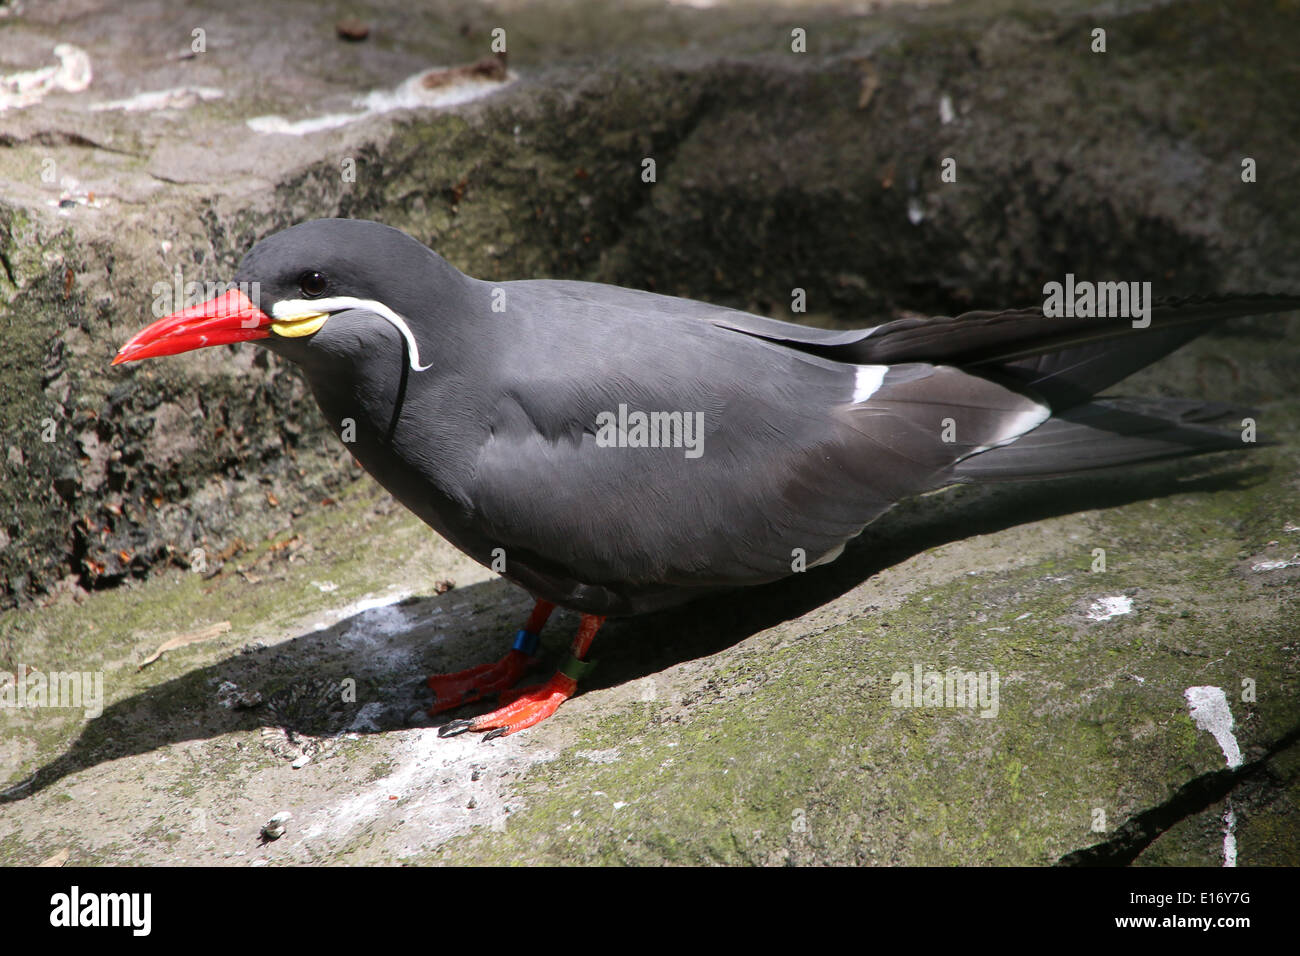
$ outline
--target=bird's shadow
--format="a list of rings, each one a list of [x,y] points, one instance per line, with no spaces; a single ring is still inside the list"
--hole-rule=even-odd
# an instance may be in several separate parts
[[[252,644],[209,666],[195,669],[108,706],[82,730],[65,752],[0,793],[0,803],[22,800],[70,774],[113,760],[174,743],[264,727],[288,756],[344,733],[381,733],[420,723],[440,723],[458,715],[455,710],[431,719],[422,715],[431,700],[423,678],[430,673],[456,670],[500,656],[532,604],[525,594],[500,579],[350,615],[331,625],[269,646]],[[718,594],[669,611],[607,622],[596,643],[600,665],[584,682],[585,689],[613,686],[725,649],[753,634],[825,605],[884,569],[943,544],[1057,516],[1191,492],[1227,492],[1261,482],[1268,467],[1179,463],[1106,476],[1063,479],[1048,482],[968,487],[904,503],[871,525],[835,562],[766,586]],[[577,616],[561,611],[547,628],[540,660],[552,668],[567,647]],[[249,707],[240,694],[256,694],[263,702]],[[489,708],[482,703],[461,709],[466,714]],[[353,681],[352,695],[339,691]]]

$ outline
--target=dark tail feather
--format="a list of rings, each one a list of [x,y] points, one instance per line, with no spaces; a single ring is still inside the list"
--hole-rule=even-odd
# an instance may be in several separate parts
[[[1271,442],[1243,442],[1242,419],[1255,415],[1251,409],[1219,403],[1180,399],[1135,399],[1109,398],[1080,405],[1051,419],[1014,442],[967,458],[954,467],[954,477],[965,482],[985,482],[1057,477],[1097,469],[1212,452],[1256,447]]]
[[[1153,362],[1206,331],[1212,323],[1235,317],[1300,309],[1300,297],[1283,295],[1231,295],[1160,300],[1152,304],[1149,327],[1135,328],[1130,320],[1119,318],[1049,318],[1038,308],[989,312],[969,312],[952,318],[906,319],[884,324],[853,344],[856,362],[914,362],[953,365],[1024,388],[1047,401],[1055,413],[1069,409]]]
[[[854,348],[853,361],[882,363],[921,362],[969,367],[984,365],[1001,366],[1048,353],[1118,338],[1139,338],[1189,324],[1200,325],[1239,316],[1300,310],[1300,295],[1227,295],[1162,299],[1152,303],[1149,327],[1136,329],[1129,320],[1121,318],[1074,318],[1045,316],[1040,308],[969,312],[953,317],[896,320],[875,328],[842,349]]]
[[[1091,397],[1160,359],[1205,332],[1208,327],[1203,321],[1158,330],[1152,329],[1142,336],[1117,338],[1076,346],[999,365],[980,366],[970,369],[1042,397],[1057,414],[1087,402]]]

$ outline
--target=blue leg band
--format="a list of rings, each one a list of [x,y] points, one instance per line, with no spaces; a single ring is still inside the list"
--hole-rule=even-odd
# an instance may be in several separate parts
[[[534,656],[538,649],[540,638],[540,634],[536,632],[531,632],[521,628],[516,634],[513,646],[513,650],[518,650],[529,656]]]

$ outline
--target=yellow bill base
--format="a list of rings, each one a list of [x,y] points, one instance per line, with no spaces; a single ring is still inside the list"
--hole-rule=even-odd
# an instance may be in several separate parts
[[[272,321],[271,329],[275,334],[286,337],[301,337],[313,334],[320,329],[329,317],[329,313],[312,313],[288,319]]]

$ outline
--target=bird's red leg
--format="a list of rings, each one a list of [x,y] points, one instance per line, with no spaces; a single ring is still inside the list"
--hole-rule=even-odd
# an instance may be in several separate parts
[[[499,660],[451,674],[435,674],[426,679],[428,687],[434,691],[434,702],[427,712],[431,715],[479,700],[484,696],[510,688],[523,674],[533,659],[536,652],[540,632],[554,609],[554,603],[538,600],[524,627],[516,635],[514,645],[507,655]]]
[[[513,692],[511,700],[496,710],[476,718],[454,721],[439,729],[439,737],[453,736],[469,730],[487,732],[485,740],[507,735],[534,725],[554,713],[557,708],[575,692],[578,680],[593,664],[584,660],[596,633],[604,622],[604,617],[583,614],[578,632],[572,644],[570,656],[557,672],[544,684],[536,685]]]

